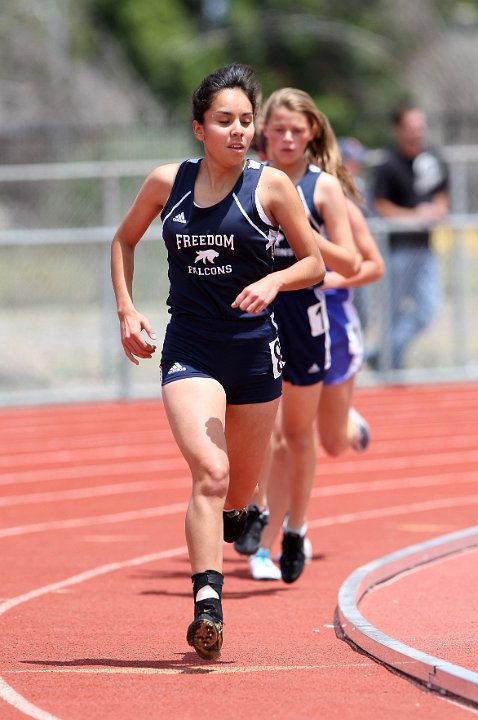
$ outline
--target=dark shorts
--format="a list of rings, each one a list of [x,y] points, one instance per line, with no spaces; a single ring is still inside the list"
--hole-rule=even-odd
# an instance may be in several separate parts
[[[274,303],[274,313],[279,329],[279,335],[284,362],[283,379],[294,385],[301,386],[313,385],[323,380],[330,365],[330,346],[326,303],[324,293],[318,288],[308,288],[303,290],[280,292]]]
[[[196,318],[185,316],[173,316],[167,326],[160,364],[162,385],[185,378],[206,377],[215,379],[224,387],[228,404],[245,404],[267,402],[280,397],[282,390],[282,358],[277,329],[272,318],[234,321]]]

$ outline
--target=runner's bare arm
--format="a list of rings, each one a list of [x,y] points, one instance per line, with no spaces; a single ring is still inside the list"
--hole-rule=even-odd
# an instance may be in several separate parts
[[[138,364],[137,357],[150,358],[156,347],[145,340],[141,333],[144,329],[153,340],[157,337],[147,318],[136,310],[133,301],[134,254],[136,246],[150,225],[160,212],[168,197],[178,169],[178,164],[159,166],[147,177],[133,203],[120,225],[113,239],[111,249],[111,274],[120,325],[122,343],[126,355],[131,362]]]

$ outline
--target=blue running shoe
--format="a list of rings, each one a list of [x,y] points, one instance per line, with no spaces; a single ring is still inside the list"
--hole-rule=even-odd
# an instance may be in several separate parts
[[[281,571],[273,562],[271,558],[269,549],[263,548],[259,548],[255,554],[249,556],[249,565],[252,577],[256,580],[281,580]]]

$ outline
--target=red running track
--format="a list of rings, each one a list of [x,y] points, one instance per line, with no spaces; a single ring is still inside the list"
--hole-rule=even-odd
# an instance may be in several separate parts
[[[433,693],[390,672],[336,637],[334,623],[338,589],[356,567],[401,548],[475,525],[478,507],[478,385],[465,384],[423,387],[359,389],[355,404],[372,425],[373,440],[368,452],[359,456],[351,451],[334,460],[320,455],[308,522],[315,555],[297,584],[259,583],[249,578],[247,562],[226,547],[224,600],[225,636],[222,659],[213,665],[203,661],[186,645],[185,632],[193,611],[183,523],[190,483],[187,468],[176,448],[159,401],[0,410],[0,484],[2,581],[0,588],[0,720],[123,720],[261,717],[282,720],[300,717],[348,720],[412,718],[453,720],[475,714],[474,710]],[[460,604],[456,606],[448,585],[415,573],[394,587],[414,596],[409,617],[401,610],[400,630],[406,638],[421,636],[417,622],[429,630],[435,602],[446,600],[434,630],[434,646],[457,661],[452,639],[458,627],[463,645],[477,650],[476,624],[463,622],[477,599],[472,583],[459,582]],[[380,592],[371,608],[375,625],[391,630],[390,607],[380,607]],[[464,562],[462,574],[471,570]]]

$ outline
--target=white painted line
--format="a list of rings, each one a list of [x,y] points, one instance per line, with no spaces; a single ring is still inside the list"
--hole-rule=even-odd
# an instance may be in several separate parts
[[[409,513],[417,513],[446,508],[478,504],[478,494],[473,495],[446,498],[403,505],[392,506],[344,514],[333,517],[322,518],[308,522],[308,528],[325,527],[336,524],[346,524],[352,522],[386,517],[397,516]]]
[[[60,720],[58,717],[51,714],[32,704],[28,700],[18,693],[0,676],[0,698],[23,714],[36,720]]]
[[[0,507],[70,500],[85,499],[92,497],[111,496],[121,494],[145,492],[152,490],[162,491],[176,488],[191,487],[191,478],[188,476],[165,482],[159,480],[126,482],[70,489],[19,494],[0,497]],[[431,487],[438,486],[476,483],[476,471],[452,473],[442,475],[414,476],[401,479],[390,479],[351,483],[336,484],[314,488],[311,494],[312,498],[360,494],[366,492],[382,492],[386,490],[399,490],[405,488]]]
[[[478,545],[478,525],[471,528],[442,536],[404,549],[378,559],[358,568],[343,582],[338,595],[338,612],[340,625],[345,636],[375,659],[399,670],[404,659],[411,661],[406,670],[406,674],[426,684],[428,688],[450,693],[470,702],[478,704],[478,673],[469,670],[406,645],[382,632],[367,621],[358,609],[359,602],[371,588],[402,573],[447,555],[461,551]]]
[[[167,489],[159,480],[153,481],[143,481],[124,483],[118,483],[71,489],[14,495],[4,497],[0,497],[0,507],[50,502],[55,502],[67,500],[75,500],[118,495],[131,493],[135,494],[140,492],[157,491]],[[171,483],[170,488],[191,486],[190,477],[188,480]]]
[[[369,481],[335,484],[313,488],[311,495],[313,497],[334,496],[375,492],[382,492],[385,490],[398,490],[406,488],[411,488],[441,486],[449,484],[455,486],[459,484],[476,483],[477,477],[476,469],[468,471],[442,474],[406,476],[408,478],[398,478]]]
[[[9,599],[0,603],[0,617],[12,608],[45,595],[52,592],[56,592],[65,588],[85,582],[101,575],[125,568],[141,565],[182,555],[187,553],[187,548],[183,546],[169,550],[145,555],[124,561],[115,562],[104,565],[68,578],[30,591],[14,598]],[[36,706],[29,701],[12,688],[4,679],[0,676],[0,698],[26,715],[37,720],[59,720],[61,719]]]
[[[187,547],[183,546],[162,552],[152,553],[127,560],[110,563],[84,572],[63,580],[40,587],[0,603],[0,616],[12,609],[22,604],[53,592],[58,592],[105,574],[129,567],[142,565],[182,555],[187,553]],[[34,705],[11,687],[4,678],[0,677],[0,698],[26,715],[36,720],[61,720],[61,719]],[[334,667],[359,667],[367,664],[365,660],[357,663],[351,663],[330,665],[268,666],[248,666],[232,668],[220,665],[208,666],[217,674],[240,673],[275,671],[306,670],[327,669]],[[139,670],[122,668],[57,668],[46,670],[33,670],[11,671],[7,674],[16,675],[22,673],[57,673],[62,672],[79,673],[92,672],[96,674],[103,673],[129,673],[138,672],[142,674],[155,673],[181,673],[182,669],[165,671],[152,668],[148,669],[143,668]]]
[[[90,674],[99,675],[103,674],[140,675],[183,675],[185,667],[191,669],[191,665],[185,661],[184,665],[171,668],[137,667],[102,667],[98,665],[90,667],[67,667],[50,667],[46,669],[27,669],[8,671],[1,670],[3,675],[38,674]],[[358,668],[373,666],[373,661],[364,657],[361,662],[312,665],[288,665],[230,666],[219,662],[213,665],[201,664],[198,672],[208,672],[208,674],[242,674],[247,673],[292,671],[342,669]]]
[[[185,512],[187,508],[187,503],[183,502],[165,506],[146,508],[141,510],[129,511],[118,513],[77,518],[70,519],[37,523],[26,525],[14,526],[0,529],[0,538],[24,535],[39,532],[68,529],[72,528],[134,521],[143,518],[151,518]]]
[[[139,510],[103,515],[82,517],[65,520],[51,521],[15,526],[0,529],[0,539],[8,537],[19,536],[33,533],[109,524],[135,521],[142,518],[151,518],[183,512],[187,509],[187,502],[166,506],[146,508]],[[439,500],[380,508],[335,516],[331,516],[307,522],[309,529],[332,526],[336,524],[346,524],[371,519],[383,518],[411,513],[418,513],[442,508],[455,507],[478,504],[478,494],[458,497],[445,498]]]
[[[82,583],[96,577],[121,569],[179,556],[187,553],[187,547],[184,546],[173,549],[144,555],[124,561],[116,561],[81,573],[61,581],[55,582],[28,592],[14,598],[8,599],[0,603],[0,616],[14,607],[52,592],[56,592],[65,588]]]
[[[0,480],[0,485],[26,483],[87,477],[99,477],[146,473],[157,473],[163,471],[180,471],[189,472],[186,463],[180,456],[170,456],[162,458],[137,459],[118,461],[112,461],[91,465],[80,464],[64,467],[55,467],[13,471],[2,473]],[[469,463],[476,466],[478,459],[478,451],[473,449],[458,449],[454,452],[426,454],[417,455],[413,457],[414,468],[429,467],[446,468],[450,471],[459,464]],[[380,458],[360,458],[361,473],[410,469],[410,457]],[[339,464],[332,461],[326,467],[334,467],[334,472],[345,474],[355,475],[357,471],[357,460],[344,458]]]
[[[18,444],[18,451],[0,454],[0,468],[10,467],[14,466],[20,468],[24,466],[34,467],[56,466],[62,463],[79,465],[94,461],[108,462],[117,461],[131,461],[138,458],[143,459],[147,458],[148,454],[153,455],[155,459],[164,459],[168,460],[180,457],[170,442],[161,446],[156,443],[148,448],[144,441],[131,444],[131,437],[127,441],[118,439],[115,443],[109,445],[89,446],[73,447],[66,438],[59,448],[51,450],[42,448],[35,451],[26,452],[20,440]]]
[[[136,476],[151,473],[171,472],[177,470],[186,472],[187,468],[184,462],[179,459],[172,458],[170,459],[135,460],[128,462],[110,462],[93,465],[84,465],[50,468],[45,468],[33,470],[23,470],[3,473],[0,479],[0,485],[6,485],[23,483],[44,482],[54,480],[63,480],[77,478],[102,477],[115,477],[121,475],[131,475]]]

